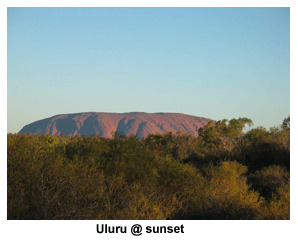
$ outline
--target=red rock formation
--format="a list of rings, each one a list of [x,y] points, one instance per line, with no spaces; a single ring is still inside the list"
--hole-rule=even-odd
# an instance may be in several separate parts
[[[51,135],[56,135],[63,134],[71,136],[76,135],[90,135],[94,134],[109,138],[112,137],[112,132],[115,131],[128,135],[132,133],[137,135],[140,138],[145,137],[150,134],[172,132],[176,132],[180,127],[182,132],[192,133],[195,137],[198,135],[197,130],[208,123],[211,119],[176,113],[153,113],[153,114],[141,112],[121,113],[89,112],[84,113],[58,115],[50,118],[37,121],[23,127],[19,133],[25,133],[40,134],[44,132]]]

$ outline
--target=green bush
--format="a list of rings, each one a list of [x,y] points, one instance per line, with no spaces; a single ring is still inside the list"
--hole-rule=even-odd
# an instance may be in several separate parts
[[[287,184],[278,186],[276,190],[272,195],[272,198],[265,202],[262,206],[260,210],[259,215],[255,218],[257,219],[270,220],[290,220],[290,183],[288,182]]]
[[[102,219],[106,220],[115,219],[150,219],[290,219],[290,127],[272,128],[268,131],[263,128],[252,129],[245,134],[242,132],[245,124],[252,124],[248,118],[231,119],[231,121],[223,120],[216,123],[212,122],[200,130],[197,138],[190,134],[182,132],[150,135],[140,140],[135,135],[125,136],[115,132],[112,139],[95,136],[77,136],[71,137],[61,136],[19,134],[7,134],[7,219],[77,219]]]
[[[271,128],[271,132],[267,131],[264,127],[260,127],[250,131],[245,135],[245,139],[246,145],[242,151],[245,156],[245,165],[249,166],[251,171],[259,170],[266,166],[274,165],[278,165],[283,166],[290,170],[290,131],[287,129]]]
[[[216,166],[211,165],[207,166],[201,171],[204,178],[204,186],[200,189],[200,193],[195,197],[193,198],[193,202],[189,212],[185,218],[190,219],[210,219],[214,220],[241,219],[253,219],[257,213],[262,203],[262,198],[258,195],[260,194],[249,189],[249,185],[247,184],[245,174],[248,168],[236,162],[224,161],[220,165]]]
[[[30,135],[8,139],[8,219],[164,219],[169,218],[182,207],[185,197],[197,183],[197,172],[193,167],[180,163],[168,155],[155,156],[142,142],[134,138],[115,138],[111,140],[92,140],[93,137],[81,137],[71,138],[66,144],[61,142],[54,146],[47,146],[47,144],[38,144],[42,137]]]
[[[263,197],[268,198],[266,199],[271,198],[272,194],[276,192],[277,188],[282,185],[287,185],[290,180],[290,173],[285,169],[287,168],[279,166],[273,165],[264,168],[249,175],[248,179],[251,184],[253,189],[259,192]]]

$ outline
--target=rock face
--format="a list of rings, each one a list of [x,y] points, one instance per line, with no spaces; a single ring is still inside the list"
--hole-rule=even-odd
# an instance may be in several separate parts
[[[24,133],[41,134],[44,132],[51,135],[58,135],[62,134],[70,136],[79,135],[87,135],[85,136],[96,134],[108,138],[112,138],[112,132],[115,131],[128,135],[132,133],[137,135],[138,138],[146,137],[147,135],[151,134],[171,132],[176,132],[180,127],[182,132],[192,133],[195,137],[198,135],[197,130],[208,123],[210,119],[188,115],[175,113],[146,113],[142,112],[120,113],[90,112],[85,113],[69,114],[58,115],[31,123],[22,128],[19,133]]]

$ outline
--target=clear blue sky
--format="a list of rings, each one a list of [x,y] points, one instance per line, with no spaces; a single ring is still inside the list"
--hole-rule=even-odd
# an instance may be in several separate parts
[[[244,117],[252,119],[256,127],[261,125],[267,128],[279,125],[290,113],[290,8],[285,8],[8,8],[7,15],[7,132],[16,133],[26,124],[59,114],[86,112],[115,112],[119,113],[137,111],[153,113],[158,112],[171,112],[188,114],[217,120]]]

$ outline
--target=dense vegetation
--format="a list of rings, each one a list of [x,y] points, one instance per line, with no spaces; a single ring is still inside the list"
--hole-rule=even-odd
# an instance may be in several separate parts
[[[290,124],[285,119],[281,127],[268,130],[261,127],[243,133],[244,126],[252,126],[252,120],[245,118],[228,120],[224,120],[209,124],[198,130],[199,137],[179,132],[175,134],[171,133],[150,135],[141,141],[132,135],[128,137],[117,133],[110,139],[97,136],[79,137],[21,134],[7,134],[7,211],[8,219],[154,219],[290,219]]]

